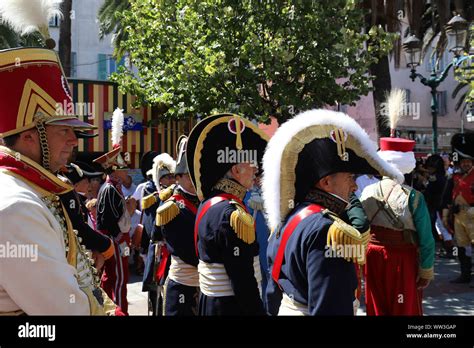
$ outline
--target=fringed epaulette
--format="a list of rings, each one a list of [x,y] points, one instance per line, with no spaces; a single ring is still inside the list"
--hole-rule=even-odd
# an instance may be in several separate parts
[[[176,186],[174,183],[173,185],[171,185],[167,188],[165,189],[160,191],[159,197],[161,201],[165,201],[169,199],[173,194],[174,190]]]
[[[157,209],[156,216],[156,226],[163,226],[167,224],[179,215],[180,211],[178,204],[173,200],[170,200],[165,202]]]
[[[231,200],[230,203],[235,205],[236,209],[237,210],[233,211],[230,217],[230,224],[232,228],[236,233],[238,238],[245,242],[245,243],[250,244],[254,242],[256,238],[256,235],[253,217],[245,211],[245,209],[237,202]]]
[[[337,256],[361,265],[365,264],[365,258],[368,244],[370,237],[370,229],[364,233],[360,233],[357,229],[345,222],[332,212],[326,210],[324,212],[333,222],[329,228],[327,236],[327,246],[331,248]]]
[[[153,193],[149,195],[142,198],[141,202],[141,206],[142,210],[148,209],[150,207],[157,202],[157,198],[155,193]]]

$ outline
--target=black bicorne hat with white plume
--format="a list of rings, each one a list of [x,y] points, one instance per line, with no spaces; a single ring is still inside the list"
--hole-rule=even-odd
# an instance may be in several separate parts
[[[263,161],[263,173],[262,190],[266,212],[270,228],[275,229],[285,218],[296,203],[301,202],[318,181],[325,176],[339,172],[348,172],[356,174],[378,174],[391,177],[402,183],[404,176],[395,168],[379,157],[375,143],[371,141],[368,135],[356,121],[344,113],[321,109],[307,111],[282,124],[270,140],[264,154]]]
[[[167,153],[163,153],[153,158],[153,166],[150,172],[153,178],[154,183],[160,193],[160,179],[164,176],[170,174],[174,175],[176,167],[176,161]]]

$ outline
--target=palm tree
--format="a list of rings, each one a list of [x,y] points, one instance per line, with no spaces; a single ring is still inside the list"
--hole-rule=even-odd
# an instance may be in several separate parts
[[[117,60],[120,60],[123,56],[125,52],[121,46],[121,42],[126,38],[127,34],[123,29],[120,20],[117,15],[118,14],[130,8],[130,0],[105,0],[98,12],[99,28],[99,38],[103,40],[106,35],[113,34],[114,55]]]
[[[21,36],[12,30],[9,26],[0,23],[0,49],[6,49],[20,47],[44,47],[44,41],[39,33],[33,33],[25,36]]]
[[[389,136],[390,132],[384,117],[380,114],[382,103],[384,103],[387,95],[391,89],[391,79],[390,72],[389,57],[386,56],[379,59],[377,63],[373,64],[368,70],[375,78],[372,83],[373,85],[373,96],[376,120],[377,131],[380,137]],[[386,32],[398,33],[400,25],[398,17],[398,11],[399,9],[397,5],[398,1],[394,0],[364,0],[362,5],[365,9],[369,10],[365,20],[366,24],[366,31],[369,31],[372,26],[381,26]],[[395,64],[399,65],[400,50],[401,46],[399,38],[394,44],[392,53],[395,58]]]

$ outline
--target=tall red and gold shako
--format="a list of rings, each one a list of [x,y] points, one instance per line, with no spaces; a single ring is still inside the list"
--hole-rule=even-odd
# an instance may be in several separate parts
[[[0,51],[0,137],[6,137],[33,128],[40,122],[46,125],[65,125],[84,130],[97,128],[86,122],[80,121],[74,113],[66,113],[73,109],[72,99],[67,80],[64,74],[57,55],[53,50],[40,48],[20,48]]]

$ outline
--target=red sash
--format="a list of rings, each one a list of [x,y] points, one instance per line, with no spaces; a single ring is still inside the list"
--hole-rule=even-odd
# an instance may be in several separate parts
[[[175,194],[171,197],[174,198],[177,203],[181,203],[189,210],[195,215],[196,215],[197,211],[197,207],[193,204],[187,199],[183,196],[179,194]]]
[[[169,257],[170,257],[170,253],[165,244],[164,243],[160,249],[160,261],[156,270],[155,277],[158,283],[164,278]],[[194,214],[196,214],[197,210],[196,206],[183,196],[179,194],[175,194],[170,198],[174,198],[175,202],[181,203],[189,210]]]
[[[165,244],[164,243],[160,249],[160,256],[159,260],[160,260],[156,270],[155,276],[156,282],[160,283],[164,277],[166,272],[166,268],[170,254]]]
[[[194,236],[196,255],[198,255],[198,227],[201,220],[208,210],[211,207],[216,204],[225,200],[231,200],[231,199],[236,201],[247,211],[246,207],[244,206],[242,201],[237,197],[231,194],[223,193],[222,193],[208,200],[204,205],[197,218],[194,229]]]
[[[283,232],[282,238],[277,252],[272,270],[272,277],[274,281],[278,284],[282,264],[284,255],[285,248],[289,238],[292,234],[297,226],[302,220],[310,215],[320,212],[323,208],[320,206],[315,204],[311,204],[304,208],[293,217],[287,225]]]

